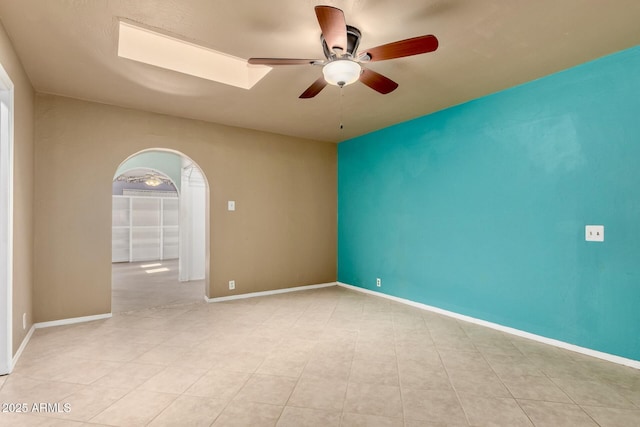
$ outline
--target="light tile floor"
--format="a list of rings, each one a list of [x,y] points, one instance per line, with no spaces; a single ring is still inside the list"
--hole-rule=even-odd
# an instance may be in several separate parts
[[[69,403],[70,412],[0,413],[1,426],[274,426],[554,426],[640,426],[640,371],[577,354],[339,287],[319,289],[222,303],[195,303],[121,313],[108,320],[37,330],[11,376],[0,378],[0,403],[27,403]]]
[[[112,263],[112,312],[117,313],[167,305],[199,302],[204,300],[204,280],[178,282],[178,259],[172,260],[126,263]],[[161,269],[166,271],[156,271]]]

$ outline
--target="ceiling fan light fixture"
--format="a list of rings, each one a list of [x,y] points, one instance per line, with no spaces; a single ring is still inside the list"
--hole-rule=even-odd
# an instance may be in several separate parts
[[[144,182],[147,186],[154,187],[156,187],[162,184],[162,180],[156,176],[149,176]]]
[[[346,59],[339,59],[327,63],[323,68],[323,72],[324,78],[328,84],[342,87],[354,83],[359,79],[362,69],[359,63],[352,60]]]

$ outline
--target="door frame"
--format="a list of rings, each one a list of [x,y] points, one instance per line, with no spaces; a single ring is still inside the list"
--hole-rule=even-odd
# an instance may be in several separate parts
[[[0,63],[0,294],[5,303],[0,305],[0,375],[9,374],[13,368],[12,319],[13,256],[13,159],[14,137],[13,133],[14,85],[2,65]]]

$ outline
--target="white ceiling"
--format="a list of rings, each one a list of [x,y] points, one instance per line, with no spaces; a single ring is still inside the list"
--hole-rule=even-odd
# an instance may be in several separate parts
[[[624,49],[640,44],[640,0],[408,0],[396,2],[385,0],[270,0],[0,0],[0,17],[36,90],[42,92],[312,139],[340,141],[492,93]],[[368,67],[400,83],[398,90],[384,96],[359,83],[344,88],[343,130],[339,129],[340,89],[329,86],[313,99],[302,100],[297,98],[321,73],[319,66],[276,67],[250,90],[232,87],[117,57],[117,24],[120,17],[238,57],[280,57],[323,58],[314,6],[323,3],[344,9],[347,23],[362,30],[361,50],[394,41],[425,34],[436,34],[441,44],[435,53],[369,64]]]

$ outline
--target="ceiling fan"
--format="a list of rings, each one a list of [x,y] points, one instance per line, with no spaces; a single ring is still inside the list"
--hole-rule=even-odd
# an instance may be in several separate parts
[[[131,175],[123,174],[118,176],[114,181],[123,181],[129,183],[143,183],[151,187],[156,187],[162,184],[166,184],[173,185],[171,180],[155,172],[150,172],[143,175],[141,174]]]
[[[374,71],[363,67],[364,63],[393,59],[436,51],[439,42],[434,35],[426,35],[407,39],[371,48],[361,52],[357,51],[362,33],[357,28],[347,25],[342,10],[331,6],[316,6],[315,11],[321,30],[321,42],[326,60],[279,58],[252,58],[248,60],[249,64],[274,66],[283,65],[318,65],[322,66],[323,75],[301,94],[298,98],[311,98],[315,96],[328,84],[336,85],[342,88],[359,80],[364,84],[382,94],[390,93],[399,86],[396,82]]]

